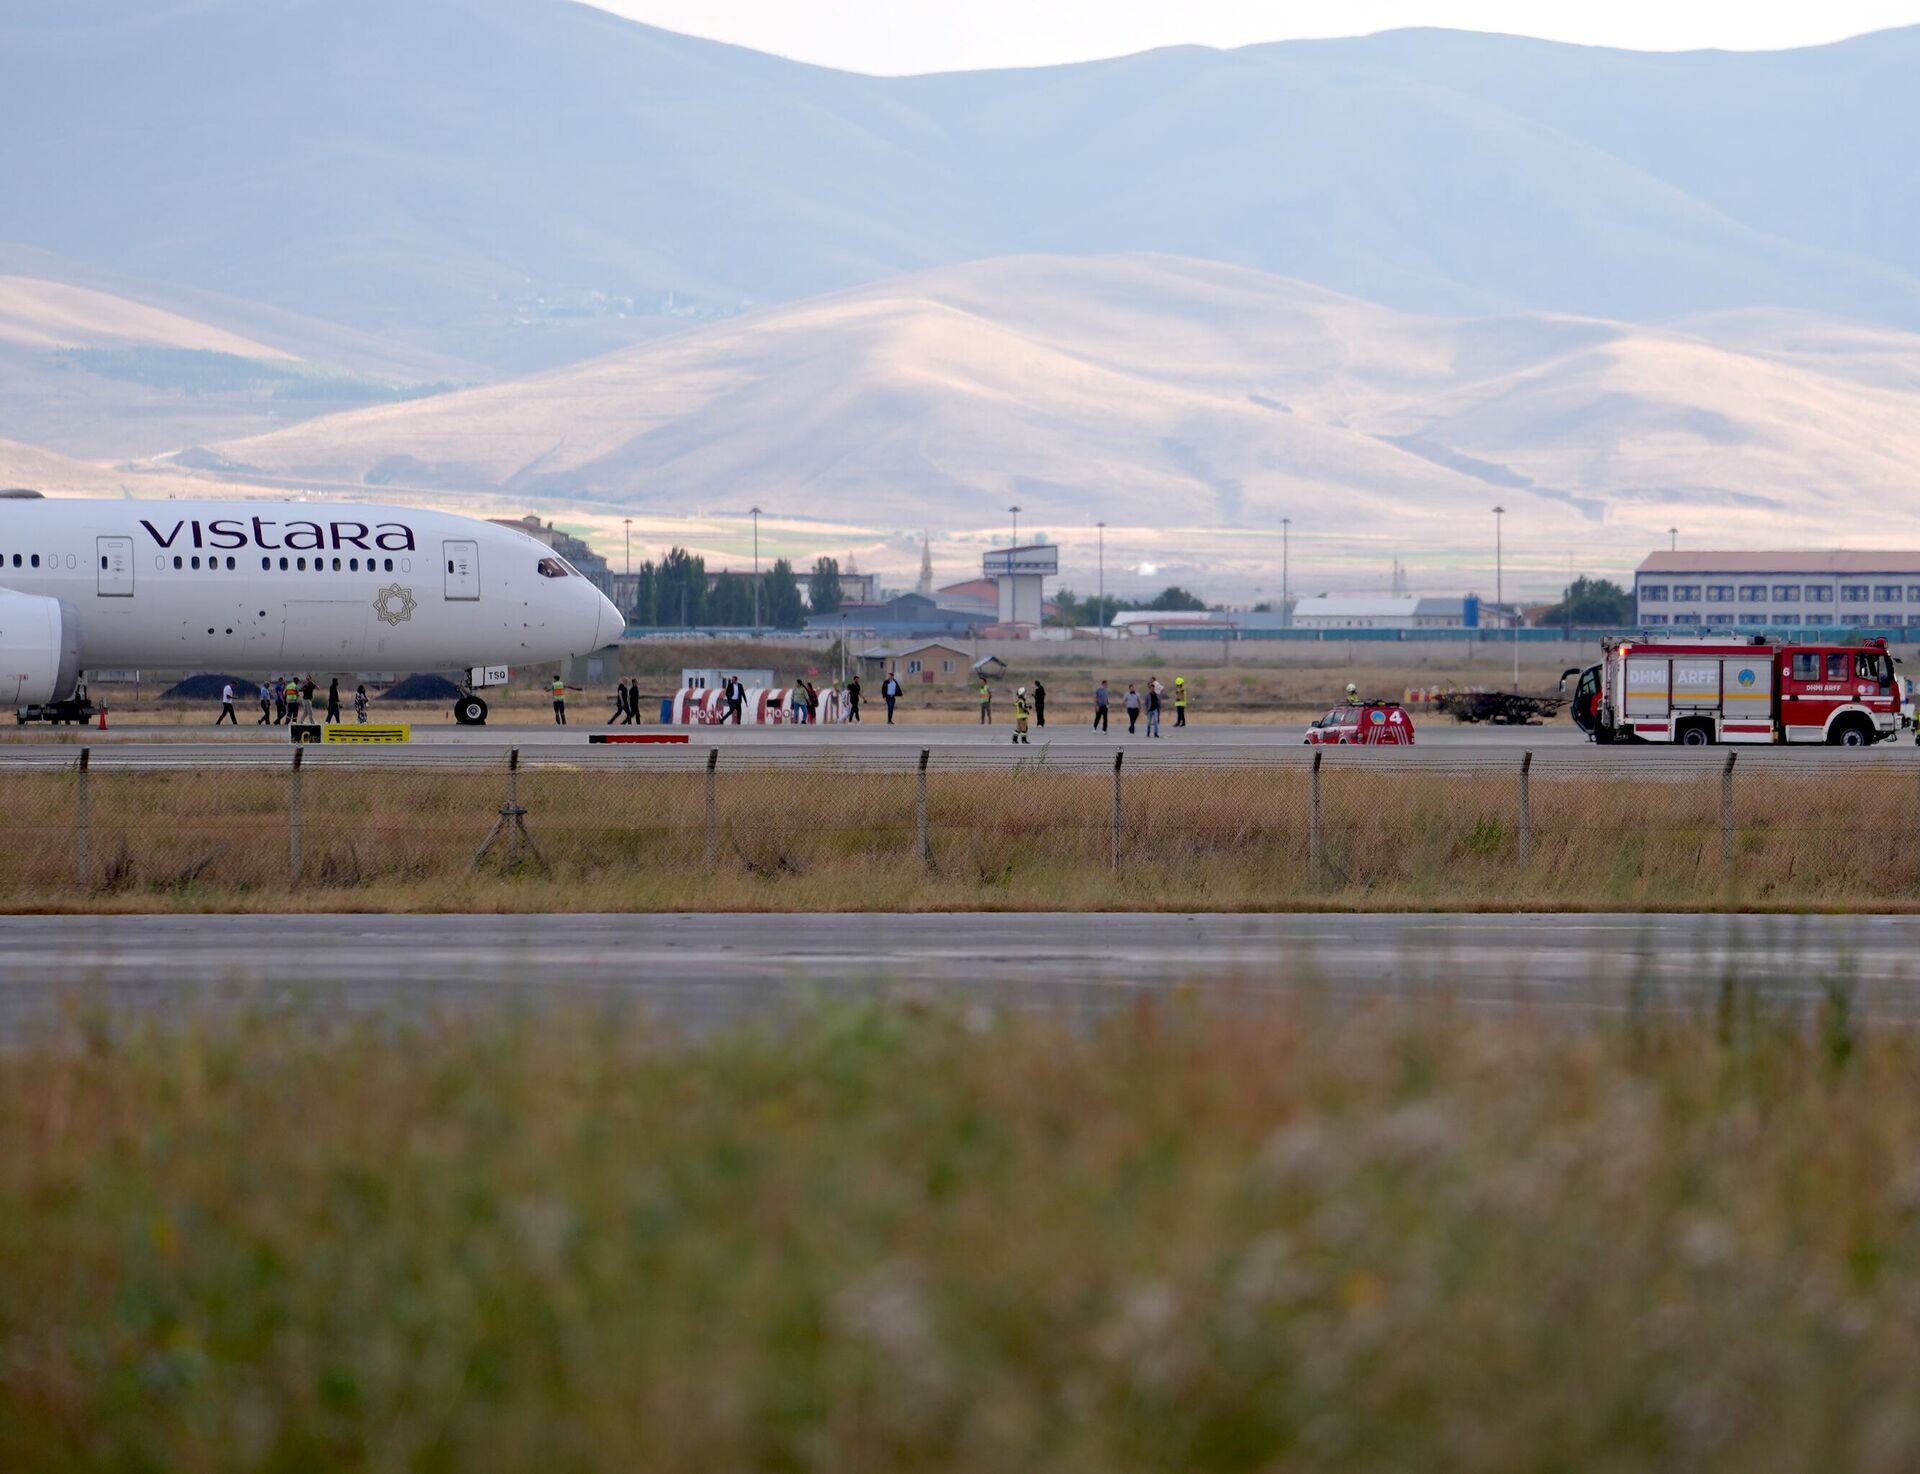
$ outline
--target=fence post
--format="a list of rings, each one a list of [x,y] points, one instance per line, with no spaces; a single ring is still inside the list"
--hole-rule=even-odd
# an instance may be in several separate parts
[[[90,747],[83,746],[80,750],[76,778],[75,843],[75,856],[77,883],[84,888],[89,882],[89,838],[90,816],[89,785]]]
[[[705,838],[704,865],[709,870],[713,869],[717,859],[717,772],[718,750],[717,746],[710,749],[705,774]]]
[[[1122,826],[1123,822],[1121,773],[1124,751],[1117,751],[1113,767],[1112,785],[1111,832],[1111,847],[1110,866],[1115,871],[1119,871],[1121,862]]]
[[[1321,792],[1321,768],[1324,754],[1317,749],[1313,755],[1310,774],[1309,873],[1314,884],[1322,882],[1323,855],[1322,805]]]
[[[930,868],[931,863],[928,818],[928,787],[927,770],[930,753],[929,749],[922,748],[919,757],[916,790],[916,849],[922,868]]]
[[[1530,803],[1530,768],[1532,753],[1528,751],[1523,753],[1519,776],[1518,837],[1520,866],[1524,869],[1530,866],[1532,855],[1531,816]]]
[[[302,778],[304,747],[296,744],[293,751],[290,781],[289,814],[289,861],[291,879],[296,885],[301,878],[303,869],[303,819]]]
[[[1722,773],[1721,798],[1721,864],[1723,871],[1730,870],[1734,860],[1735,838],[1735,824],[1733,794],[1733,775],[1737,752],[1729,752]]]

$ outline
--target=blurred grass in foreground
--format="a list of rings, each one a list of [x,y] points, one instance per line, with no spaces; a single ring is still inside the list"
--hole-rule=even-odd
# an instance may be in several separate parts
[[[1762,1015],[1729,996],[1718,1017],[1630,1016],[1579,1025],[1434,1008],[1138,1011],[1080,1031],[1041,1018],[834,1005],[688,1045],[620,1017],[557,1012],[405,1026],[270,1015],[147,1033],[122,1020],[79,1020],[57,1038],[0,1056],[0,1469],[10,1470],[1359,1470],[1912,1470],[1920,1457],[1920,1036],[1858,1030],[1837,991],[1815,1020]]]

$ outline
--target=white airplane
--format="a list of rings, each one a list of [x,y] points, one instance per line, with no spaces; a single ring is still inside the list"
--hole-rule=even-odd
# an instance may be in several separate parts
[[[517,530],[457,515],[392,506],[313,503],[50,499],[19,492],[0,495],[0,702],[20,707],[68,698],[84,668],[148,666],[251,672],[343,673],[361,669],[462,669],[550,663],[612,644],[625,628],[617,607],[549,547]],[[454,707],[464,724],[485,722],[487,702],[469,691]]]

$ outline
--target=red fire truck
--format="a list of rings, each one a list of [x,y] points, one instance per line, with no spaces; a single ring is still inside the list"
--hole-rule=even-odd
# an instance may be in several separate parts
[[[1896,736],[1901,726],[1900,694],[1884,638],[1855,643],[1789,643],[1766,637],[1704,634],[1695,636],[1646,636],[1603,640],[1602,662],[1582,671],[1571,706],[1575,722],[1596,742],[1633,741],[1705,745],[1720,743],[1820,743],[1862,747]]]

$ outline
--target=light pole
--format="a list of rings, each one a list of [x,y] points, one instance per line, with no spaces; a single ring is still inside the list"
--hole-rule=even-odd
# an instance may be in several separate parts
[[[758,521],[762,513],[761,509],[755,506],[750,509],[750,515],[753,520],[753,613],[754,631],[756,638],[760,632],[760,588],[758,542]]]
[[[1283,595],[1282,599],[1283,627],[1290,629],[1292,613],[1290,598],[1290,518],[1282,517],[1283,539]]]
[[[1670,552],[1677,550],[1677,527],[1669,527],[1670,541]]]
[[[1013,535],[1012,546],[1018,547],[1018,516],[1022,508],[1015,504],[1008,509],[1012,515],[1012,523]]]
[[[1104,520],[1096,524],[1099,530],[1098,595],[1096,630],[1101,649],[1104,650],[1106,616],[1104,592]]]
[[[1507,617],[1504,612],[1503,571],[1503,519],[1506,508],[1497,505],[1492,510],[1496,520],[1496,608],[1502,610],[1502,617]],[[1516,620],[1513,625],[1513,683],[1516,690],[1518,686],[1518,628]]]
[[[623,518],[623,556],[624,566],[623,573],[627,576],[631,576],[630,541],[631,518]]]

